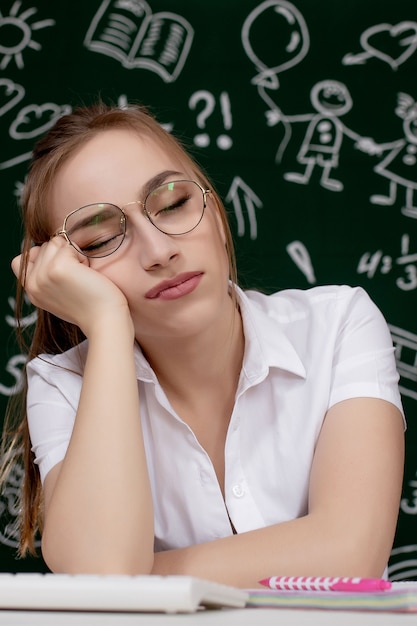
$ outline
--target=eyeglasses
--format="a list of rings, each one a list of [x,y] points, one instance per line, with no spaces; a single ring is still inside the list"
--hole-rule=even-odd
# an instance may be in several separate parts
[[[97,203],[84,206],[73,211],[66,216],[61,230],[57,231],[54,236],[63,235],[67,241],[80,253],[89,258],[101,258],[111,255],[120,247],[125,238],[127,217],[124,210],[128,206],[135,204],[141,205],[143,213],[153,226],[163,233],[169,235],[182,235],[190,232],[195,229],[202,220],[207,202],[207,195],[211,190],[203,188],[198,182],[191,180],[178,180],[165,183],[151,191],[146,197],[144,201],[132,201],[122,207],[109,203]]]

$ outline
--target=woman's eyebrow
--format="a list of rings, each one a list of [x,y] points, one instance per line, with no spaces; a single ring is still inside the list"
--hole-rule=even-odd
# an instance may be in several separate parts
[[[166,170],[156,175],[146,182],[140,190],[141,196],[143,193],[143,197],[145,197],[152,191],[157,187],[161,185],[165,182],[168,177],[175,176],[184,176],[184,174],[180,172],[171,170]]]

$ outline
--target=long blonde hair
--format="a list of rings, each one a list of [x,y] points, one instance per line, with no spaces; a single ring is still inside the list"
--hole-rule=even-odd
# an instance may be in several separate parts
[[[76,108],[73,112],[60,118],[55,125],[35,146],[27,180],[22,198],[22,217],[24,229],[22,252],[21,274],[17,283],[16,314],[18,329],[18,339],[29,360],[41,354],[57,354],[77,345],[85,338],[78,327],[62,320],[42,309],[37,309],[37,321],[29,336],[25,330],[19,326],[24,303],[24,286],[30,248],[48,241],[52,234],[48,205],[48,196],[56,174],[60,168],[76,150],[100,132],[116,128],[128,129],[157,142],[190,170],[203,187],[214,188],[200,168],[190,156],[178,139],[164,130],[154,117],[143,106],[131,105],[125,108],[120,108],[100,102],[94,105]],[[25,407],[26,389],[10,404],[5,421],[2,442],[2,466],[0,472],[0,483],[4,483],[14,463],[20,461],[24,468],[19,517],[20,555],[35,554],[35,536],[42,528],[42,492],[39,472],[32,454]],[[214,189],[212,195],[215,200],[224,229],[229,262],[229,272],[232,285],[237,282],[236,269],[232,238],[225,209]]]

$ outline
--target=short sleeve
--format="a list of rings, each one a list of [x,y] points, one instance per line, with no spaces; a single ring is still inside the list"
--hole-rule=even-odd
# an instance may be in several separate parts
[[[374,397],[383,399],[395,405],[404,416],[398,384],[399,378],[396,366],[393,343],[388,326],[381,312],[364,290],[359,287],[351,291],[351,298],[344,302],[340,328],[334,354],[333,373],[329,406],[346,399],[353,397]]]
[[[35,456],[35,462],[39,468],[42,484],[48,472],[65,457],[73,429],[82,383],[81,375],[38,357],[27,364],[28,387],[27,404],[28,423],[32,449]]]

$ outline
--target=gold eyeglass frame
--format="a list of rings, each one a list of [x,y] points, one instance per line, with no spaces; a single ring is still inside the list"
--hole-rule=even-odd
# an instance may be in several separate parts
[[[66,239],[67,243],[76,249],[80,253],[89,258],[103,258],[112,254],[118,250],[124,241],[126,234],[126,224],[127,216],[125,212],[125,208],[135,204],[140,204],[143,208],[142,212],[145,216],[156,229],[169,236],[178,236],[186,234],[193,231],[200,223],[203,218],[207,203],[207,195],[213,191],[210,189],[206,189],[197,181],[190,179],[179,179],[177,180],[167,181],[163,183],[147,193],[144,201],[138,200],[127,203],[121,207],[113,203],[105,202],[101,202],[93,203],[81,206],[67,214],[65,218],[61,229],[55,232],[51,237],[62,236]],[[115,249],[108,253],[97,256],[90,256],[77,247],[71,240],[66,229],[68,219],[76,213],[91,206],[94,206],[104,204],[112,206],[118,209],[121,213],[121,219],[120,223],[123,224],[122,239]],[[203,199],[203,206],[200,218],[193,227],[185,231],[178,233],[168,233],[155,224],[146,208],[146,203],[149,197],[160,188],[170,184],[171,183],[193,183],[200,189]]]

